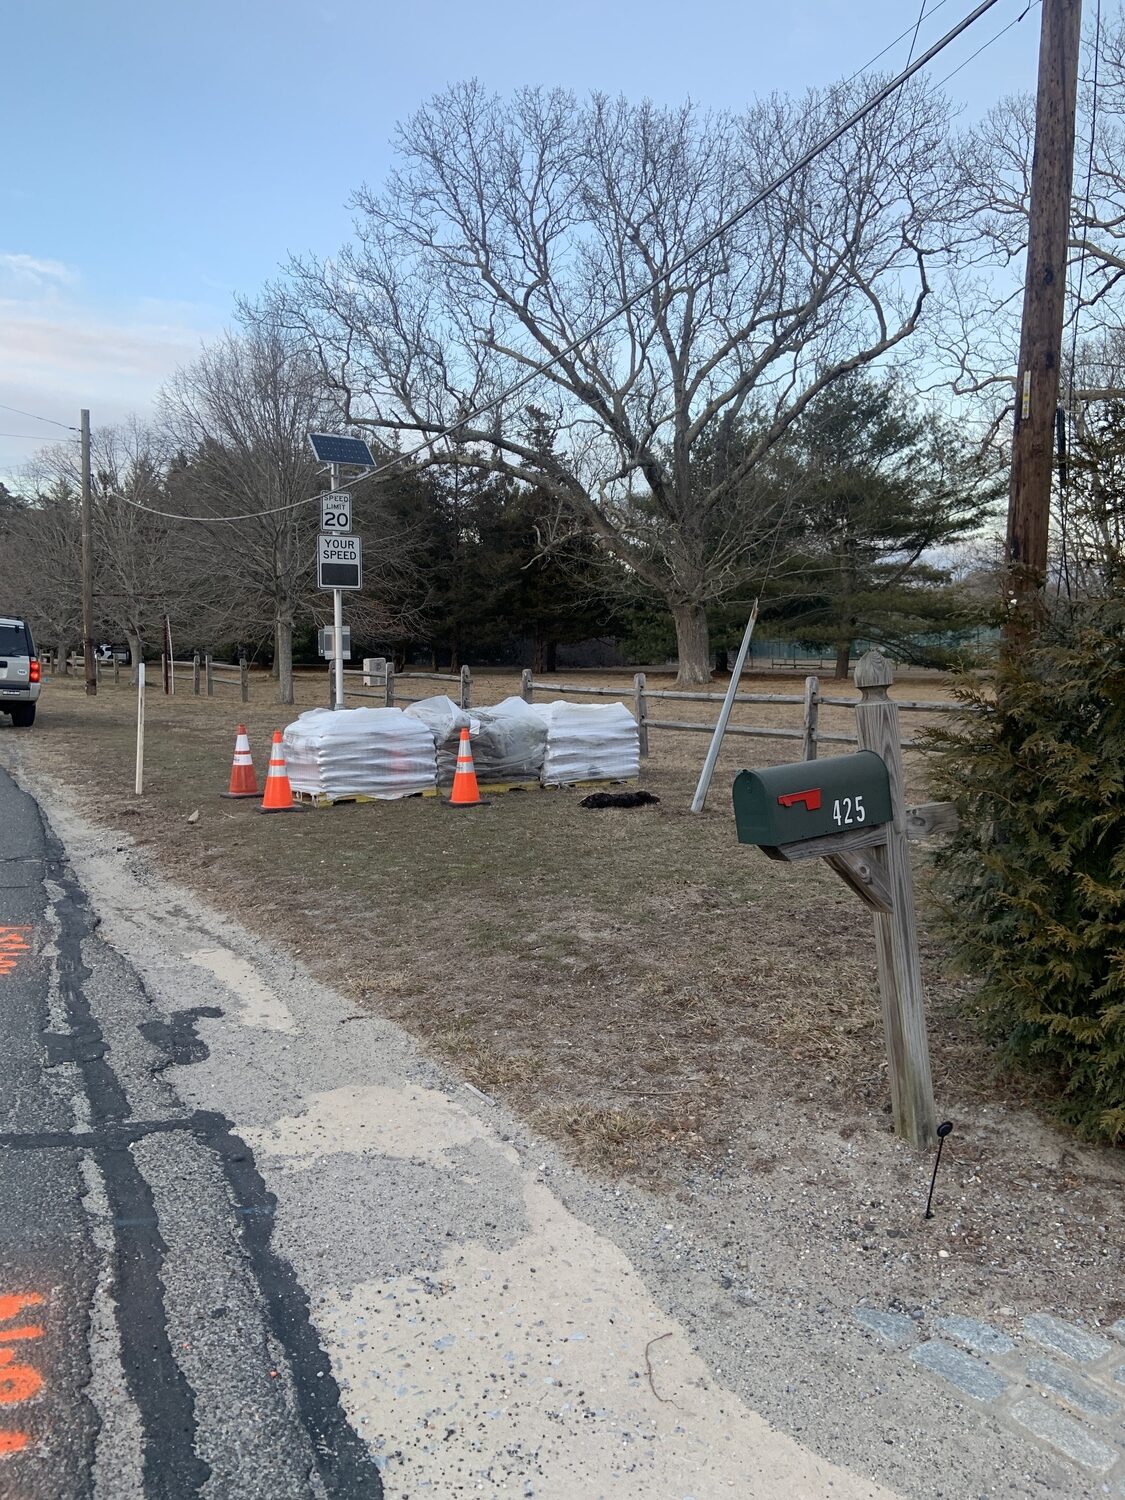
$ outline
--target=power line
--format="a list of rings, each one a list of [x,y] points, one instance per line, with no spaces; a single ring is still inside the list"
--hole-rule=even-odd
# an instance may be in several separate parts
[[[861,105],[840,124],[755,194],[743,207],[724,220],[656,277],[646,283],[581,335],[543,361],[534,364],[506,390],[459,417],[456,422],[435,430],[413,448],[393,456],[364,475],[364,479],[373,478],[428,450],[506,402],[561,361],[567,359],[684,268],[739,223],[826,150],[889,99],[914,75],[925,67],[1000,1],[982,0],[975,9]],[[167,519],[212,523],[232,523],[278,515],[318,501],[316,496],[265,510],[231,516],[204,517],[167,512],[118,496],[137,508]],[[1003,35],[1009,26],[983,45],[973,57]],[[361,418],[354,425],[366,425]]]
[[[986,41],[934,85],[934,91],[940,88],[965,67],[1023,20],[1027,15],[1042,0],[1030,0],[1021,14]]]
[[[915,25],[907,27],[878,53],[847,79],[842,86],[846,87],[871,68],[875,62],[880,60],[900,42],[913,33],[910,51],[912,56],[922,18],[926,11],[926,0],[923,0],[921,12]],[[948,0],[939,0],[929,12],[930,18],[946,4]]]
[[[22,440],[41,443],[45,441],[43,434],[21,434],[0,432],[0,438]]]
[[[32,413],[0,403],[0,409],[14,413],[31,419],[60,427],[76,433],[79,429],[71,424],[67,424],[58,420]]]

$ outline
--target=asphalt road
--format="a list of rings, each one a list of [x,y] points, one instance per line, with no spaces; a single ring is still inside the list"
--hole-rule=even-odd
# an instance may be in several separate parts
[[[99,936],[86,898],[35,803],[0,771],[0,1101],[0,1495],[26,1500],[101,1497],[379,1497],[383,1490],[370,1445],[357,1437],[342,1408],[338,1386],[309,1314],[308,1296],[273,1244],[275,1200],[262,1181],[251,1152],[221,1111],[188,1107],[162,1075],[170,1066],[206,1056],[195,1023],[218,1008],[186,1006],[169,1021],[155,1011],[137,974]]]

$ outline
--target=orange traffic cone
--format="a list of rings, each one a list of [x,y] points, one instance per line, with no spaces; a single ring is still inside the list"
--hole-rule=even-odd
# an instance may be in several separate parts
[[[287,774],[281,732],[276,730],[273,735],[271,754],[263,801],[259,811],[264,813],[302,810],[294,801]]]
[[[470,730],[466,727],[461,730],[455,774],[453,781],[450,799],[447,805],[451,807],[462,807],[487,805],[480,796],[470,745]]]
[[[230,798],[242,798],[257,797],[259,793],[246,728],[241,723],[238,727],[229,788],[222,796]]]

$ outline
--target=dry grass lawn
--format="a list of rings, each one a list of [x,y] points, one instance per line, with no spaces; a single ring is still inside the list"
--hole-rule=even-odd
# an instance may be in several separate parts
[[[1084,1148],[1041,1123],[1026,1082],[999,1075],[963,1012],[964,990],[947,972],[925,903],[926,848],[915,845],[934,1077],[939,1110],[956,1120],[939,1219],[921,1217],[929,1166],[888,1139],[888,1094],[869,914],[820,862],[783,866],[736,842],[729,787],[738,767],[794,759],[797,741],[728,740],[705,815],[687,812],[707,737],[655,730],[641,779],[660,804],[631,810],[581,810],[582,791],[512,792],[475,811],[452,812],[437,798],[350,805],[263,819],[254,802],[224,802],[237,723],[245,719],[261,778],[272,732],[294,714],[273,705],[273,684],[256,676],[248,707],[229,689],[212,699],[148,693],[145,795],[133,796],[135,699],[124,679],[89,701],[75,680],[50,681],[31,733],[0,727],[0,764],[61,779],[93,821],[130,835],[167,874],[295,954],[367,1012],[393,1017],[474,1086],[494,1095],[589,1166],[691,1203],[694,1223],[732,1258],[732,1275],[752,1277],[797,1305],[810,1294],[920,1301],[950,1295],[955,1309],[1005,1317],[1038,1307],[1109,1320],[1125,1313],[1120,1289],[1122,1154]],[[799,705],[739,706],[736,722],[798,726]],[[473,699],[488,704],[519,689],[515,674],[478,675]],[[652,716],[711,721],[715,704],[663,703]],[[948,697],[943,681],[916,676],[895,689],[903,698]],[[325,702],[324,671],[300,679],[298,708]],[[925,755],[907,752],[909,794],[927,798]],[[772,677],[748,688],[801,693],[802,679]],[[849,709],[825,709],[822,728],[850,729]],[[582,676],[630,694],[632,674]],[[401,682],[402,691],[424,695],[438,685]],[[912,715],[905,729],[920,733],[926,716]]]
[[[261,819],[254,803],[222,802],[238,720],[248,724],[259,777],[265,772],[270,733],[292,714],[272,704],[273,684],[256,675],[246,708],[229,688],[210,698],[148,691],[145,794],[133,796],[134,697],[124,675],[89,701],[75,679],[55,678],[43,696],[38,724],[23,743],[39,765],[77,788],[89,813],[153,849],[163,867],[260,931],[286,942],[359,1003],[398,1020],[474,1082],[611,1169],[657,1175],[683,1154],[706,1156],[722,1148],[751,1094],[807,1102],[836,1118],[879,1114],[887,1096],[869,917],[819,861],[790,868],[736,843],[728,789],[737,768],[796,757],[797,741],[728,738],[704,816],[687,812],[707,736],[654,730],[642,783],[661,798],[659,807],[582,811],[579,791],[514,792],[472,812],[452,813],[436,799],[338,806],[291,817]],[[956,991],[929,944],[925,954],[937,1081],[994,1093],[987,1062],[955,1012]],[[799,727],[798,705],[739,705],[733,722]],[[473,699],[487,703],[519,689],[514,674],[479,674]],[[652,716],[710,721],[717,705],[661,702]],[[917,674],[897,691],[914,699],[949,697],[945,682]],[[299,708],[324,703],[325,678],[321,672],[299,678]],[[800,694],[802,678],[748,679],[747,690]],[[924,756],[907,752],[911,795],[926,795]],[[848,708],[824,708],[821,728],[849,731],[854,721]],[[631,688],[630,674],[570,673],[573,680]],[[399,680],[401,691],[421,695],[440,685]],[[927,727],[917,713],[904,721],[911,735]]]

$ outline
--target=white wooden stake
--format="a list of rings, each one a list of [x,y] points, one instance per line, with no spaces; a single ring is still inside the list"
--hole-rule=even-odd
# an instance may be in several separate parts
[[[137,665],[137,686],[138,690],[135,786],[135,792],[139,797],[143,792],[144,723],[145,677],[145,667],[143,661]]]

